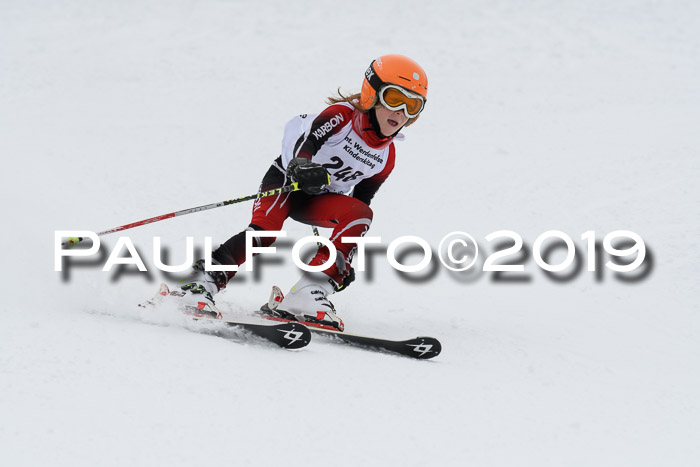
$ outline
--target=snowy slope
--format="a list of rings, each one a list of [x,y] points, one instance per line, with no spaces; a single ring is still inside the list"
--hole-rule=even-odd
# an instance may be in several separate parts
[[[354,465],[613,466],[696,465],[700,458],[698,277],[700,108],[699,74],[700,8],[694,1],[549,2],[475,1],[351,3],[159,0],[112,2],[2,0],[0,8],[0,146],[4,210],[2,282],[9,291],[0,308],[0,458],[2,465]],[[319,111],[334,89],[358,90],[368,62],[384,53],[403,53],[419,61],[429,74],[430,94],[426,111],[397,146],[397,169],[372,203],[376,218],[370,232],[388,242],[403,235],[423,236],[435,250],[444,235],[457,230],[471,233],[487,253],[493,250],[485,235],[505,228],[519,233],[530,248],[539,234],[556,228],[572,236],[584,259],[586,231],[632,230],[642,236],[650,251],[647,277],[628,283],[606,269],[600,278],[584,269],[565,282],[551,280],[527,257],[524,282],[495,281],[492,273],[454,274],[434,261],[430,273],[401,276],[389,266],[381,251],[374,256],[372,271],[334,300],[349,330],[400,338],[431,334],[443,341],[443,355],[425,363],[315,341],[303,351],[290,352],[197,328],[180,316],[139,313],[133,305],[152,295],[161,280],[177,281],[151,268],[150,274],[100,272],[105,259],[70,269],[69,277],[53,271],[53,231],[84,229],[97,231],[164,213],[254,193],[267,166],[278,155],[283,125],[294,114]],[[152,267],[152,238],[160,235],[173,264],[184,262],[185,236],[222,242],[248,224],[250,205],[228,207],[145,226],[127,232]],[[287,289],[297,278],[288,243],[282,244],[278,262],[259,263],[257,274],[240,274],[219,300],[230,311],[245,311],[265,302],[271,284]],[[290,242],[309,234],[309,227],[287,222]],[[117,235],[102,239],[108,254]]]

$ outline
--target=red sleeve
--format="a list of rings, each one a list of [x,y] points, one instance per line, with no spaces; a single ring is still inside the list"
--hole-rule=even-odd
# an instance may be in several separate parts
[[[373,176],[358,183],[354,188],[353,197],[358,199],[369,205],[372,199],[381,186],[393,170],[395,165],[395,148],[392,142],[389,147],[389,153],[386,165],[381,172]]]
[[[311,160],[325,142],[333,135],[338,133],[341,129],[352,121],[353,108],[342,104],[335,104],[328,107],[315,117],[308,135],[302,135],[295,145],[294,152],[295,157],[303,157]]]

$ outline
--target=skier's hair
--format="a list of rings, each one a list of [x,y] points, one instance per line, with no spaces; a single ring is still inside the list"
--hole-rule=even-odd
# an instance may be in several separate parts
[[[340,103],[347,103],[353,106],[354,108],[363,113],[367,113],[368,111],[360,107],[359,104],[361,93],[356,93],[349,95],[344,95],[338,87],[337,95],[328,97],[326,101],[327,105],[332,105]]]

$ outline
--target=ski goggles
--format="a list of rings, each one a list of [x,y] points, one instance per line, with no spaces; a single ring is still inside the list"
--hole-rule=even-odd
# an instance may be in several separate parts
[[[405,114],[408,118],[416,118],[424,108],[425,100],[421,95],[413,93],[399,86],[390,84],[382,87],[379,92],[379,101],[387,108],[394,111],[403,110]]]

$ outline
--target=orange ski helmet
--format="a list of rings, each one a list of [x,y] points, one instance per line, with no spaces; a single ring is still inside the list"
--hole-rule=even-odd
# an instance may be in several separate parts
[[[427,102],[428,83],[426,74],[420,65],[410,58],[401,55],[393,54],[379,57],[371,63],[365,73],[365,78],[362,85],[359,106],[365,110],[371,109],[378,101],[378,93],[384,86],[392,84],[419,95]],[[409,124],[416,119],[412,118]]]

